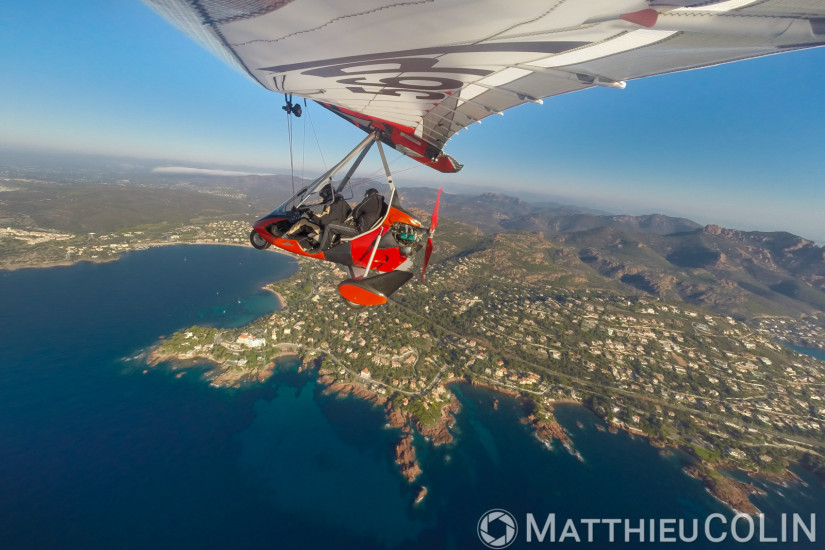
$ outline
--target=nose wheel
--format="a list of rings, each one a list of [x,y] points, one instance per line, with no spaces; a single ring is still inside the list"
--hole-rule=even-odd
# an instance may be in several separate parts
[[[358,310],[362,309],[366,307],[366,305],[357,303],[349,300],[345,298],[342,295],[342,299],[346,305],[350,308],[354,310]]]
[[[253,229],[250,234],[250,242],[253,247],[259,250],[263,250],[269,248],[271,243],[265,240],[257,231]]]

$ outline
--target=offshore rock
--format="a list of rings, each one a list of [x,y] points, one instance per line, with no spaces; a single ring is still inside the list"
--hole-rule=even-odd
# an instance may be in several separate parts
[[[405,435],[397,445],[395,449],[395,461],[404,477],[410,482],[414,481],[422,472],[417,462],[414,448],[412,444],[413,439],[411,435]]]

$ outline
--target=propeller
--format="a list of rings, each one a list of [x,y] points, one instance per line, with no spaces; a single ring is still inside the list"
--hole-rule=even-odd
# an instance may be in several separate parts
[[[443,190],[439,188],[433,213],[431,219],[429,230],[428,240],[426,245],[424,262],[421,275],[421,281],[423,282],[426,269],[430,259],[433,247],[432,238],[438,223],[438,213],[441,191]]]

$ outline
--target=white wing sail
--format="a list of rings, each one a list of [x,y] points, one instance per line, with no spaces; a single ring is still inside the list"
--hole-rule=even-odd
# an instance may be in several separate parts
[[[825,44],[825,0],[553,0],[506,2],[499,0],[355,0],[328,2],[321,0],[144,0],[147,4],[232,65],[271,91],[313,99],[368,131],[382,128],[387,144],[445,173],[459,170],[461,166],[441,151],[449,138],[459,130],[519,104],[595,86],[622,88],[627,80],[702,67]]]

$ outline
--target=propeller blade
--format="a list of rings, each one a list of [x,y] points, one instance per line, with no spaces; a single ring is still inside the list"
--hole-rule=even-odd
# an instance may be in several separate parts
[[[429,262],[433,247],[432,238],[429,238],[427,244],[425,251],[425,256],[421,276],[421,282],[423,282],[426,269]]]
[[[438,211],[439,207],[440,197],[442,190],[443,189],[439,188],[431,221],[429,231],[431,237],[438,223]]]
[[[421,281],[423,282],[426,269],[428,265],[433,249],[433,243],[432,238],[438,223],[438,212],[442,188],[439,188],[429,229],[429,235],[427,245],[425,251],[425,256],[421,276]]]

